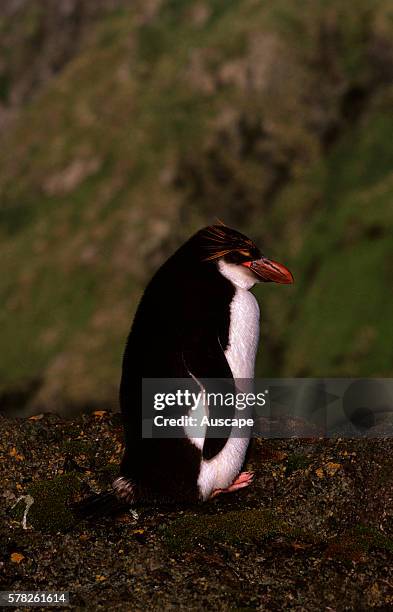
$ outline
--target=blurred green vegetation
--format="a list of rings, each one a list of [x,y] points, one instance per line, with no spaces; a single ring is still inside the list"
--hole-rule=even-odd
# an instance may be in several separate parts
[[[294,287],[257,286],[262,318],[262,340],[257,374],[273,376],[390,376],[393,371],[392,287],[393,227],[393,6],[386,0],[356,0],[346,5],[337,0],[257,2],[253,0],[170,1],[129,3],[118,0],[111,9],[98,3],[94,14],[72,2],[68,13],[45,2],[26,0],[0,18],[0,255],[3,266],[0,281],[2,348],[0,355],[0,391],[5,401],[19,392],[31,411],[115,404],[123,344],[140,294],[150,275],[177,245],[199,227],[219,219],[247,233],[261,245],[265,253],[289,266],[297,279]]]

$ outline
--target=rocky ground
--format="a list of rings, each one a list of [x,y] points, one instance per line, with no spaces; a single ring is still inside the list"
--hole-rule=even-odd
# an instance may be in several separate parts
[[[105,489],[117,471],[122,448],[119,416],[99,411],[66,421],[52,415],[40,415],[23,420],[1,418],[1,542],[0,565],[2,589],[66,590],[70,592],[72,608],[128,610],[190,609],[333,610],[393,610],[393,531],[392,440],[330,440],[316,439],[256,440],[254,444],[248,468],[255,470],[255,482],[250,488],[235,494],[219,496],[211,502],[191,507],[137,507],[135,512],[75,525],[68,504],[91,492]],[[25,530],[22,525],[25,500],[16,501],[21,495],[31,495],[34,501],[27,515]]]

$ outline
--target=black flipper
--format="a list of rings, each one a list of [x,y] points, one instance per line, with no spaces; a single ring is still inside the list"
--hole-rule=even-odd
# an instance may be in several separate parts
[[[196,329],[191,336],[187,336],[187,343],[183,349],[183,356],[185,364],[189,372],[205,389],[206,393],[235,393],[235,385],[232,373],[219,339],[218,332],[212,336],[211,327]],[[231,427],[220,427],[223,437],[215,438],[215,427],[208,427],[206,433],[202,454],[204,459],[210,460],[218,454],[224,447],[231,432]],[[211,403],[209,407],[209,417],[213,419],[223,417],[222,408]],[[234,407],[226,410],[226,417],[233,417]],[[214,376],[215,381],[208,380]]]

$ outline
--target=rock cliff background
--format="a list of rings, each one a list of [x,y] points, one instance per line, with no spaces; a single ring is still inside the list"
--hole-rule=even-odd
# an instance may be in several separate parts
[[[392,308],[393,261],[393,8],[387,0],[322,1],[190,0],[99,1],[3,0],[0,11],[0,318],[0,394],[2,407],[12,414],[20,412],[59,411],[67,414],[86,409],[115,407],[123,346],[140,294],[149,277],[171,251],[199,227],[218,218],[251,235],[271,257],[281,260],[295,273],[296,285],[292,288],[261,286],[256,289],[262,312],[262,345],[257,374],[272,376],[393,376]]]

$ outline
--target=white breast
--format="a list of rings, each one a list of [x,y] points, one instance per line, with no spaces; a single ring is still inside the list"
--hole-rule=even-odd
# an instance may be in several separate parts
[[[255,361],[259,338],[259,308],[257,300],[252,293],[245,289],[237,288],[230,306],[230,318],[229,341],[225,354],[234,378],[253,378],[255,365]]]
[[[259,337],[259,307],[256,299],[247,289],[237,288],[230,307],[230,318],[229,341],[225,354],[233,375],[234,379],[252,379],[254,375],[255,360]],[[206,500],[215,489],[228,487],[238,475],[242,467],[249,442],[249,437],[237,437],[236,430],[232,429],[231,435],[222,451],[210,461],[202,459],[198,483],[202,499]],[[247,381],[239,381],[239,386],[243,387]]]

